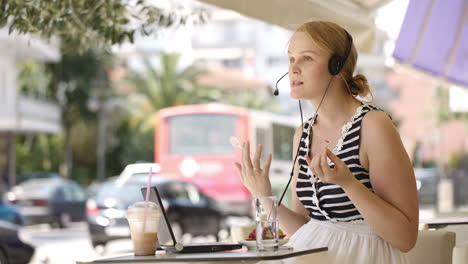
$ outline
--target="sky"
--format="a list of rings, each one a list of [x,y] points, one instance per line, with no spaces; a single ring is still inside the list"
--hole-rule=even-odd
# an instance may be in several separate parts
[[[384,49],[386,55],[392,55],[394,48],[396,39],[398,38],[399,32],[405,15],[409,0],[393,0],[378,10],[376,20],[375,22],[377,27],[378,28],[386,32],[389,36],[389,40],[386,45]]]

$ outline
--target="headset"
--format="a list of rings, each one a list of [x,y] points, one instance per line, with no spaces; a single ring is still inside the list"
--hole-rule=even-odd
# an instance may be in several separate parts
[[[328,69],[330,74],[334,76],[340,73],[344,66],[351,52],[351,51],[353,44],[353,40],[352,36],[347,32],[349,31],[344,30],[344,31],[346,35],[348,45],[347,46],[344,56],[341,56],[337,54],[333,54],[330,58],[328,64]],[[278,86],[279,82],[290,72],[286,72],[285,74],[280,77],[277,81],[275,85],[274,95],[277,96],[279,95],[279,91]]]
[[[344,56],[341,56],[337,54],[333,54],[330,58],[328,62],[328,70],[331,75],[334,76],[340,73],[344,66],[351,52],[353,44],[353,39],[351,35],[344,29],[348,44],[346,48]],[[289,186],[294,175],[294,168],[296,163],[300,148],[300,143],[299,141],[297,148],[292,167],[289,180],[279,200],[278,205],[281,205],[283,199]],[[328,90],[330,84],[333,78],[331,78],[327,86],[327,88],[317,108],[313,117],[313,123],[318,115],[318,111],[325,97]],[[277,96],[279,95],[278,83],[290,72],[287,72],[282,76],[278,79],[275,85],[274,95]],[[304,129],[303,122],[304,124],[303,118],[302,109],[300,100],[298,100],[300,112],[302,129],[301,136]],[[349,89],[347,82],[343,79],[345,81],[346,85]]]

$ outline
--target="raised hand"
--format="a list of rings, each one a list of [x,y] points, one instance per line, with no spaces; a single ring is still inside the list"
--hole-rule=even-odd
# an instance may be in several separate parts
[[[242,143],[242,152],[241,163],[235,162],[235,164],[239,171],[241,177],[241,181],[254,197],[258,197],[271,196],[272,192],[271,184],[269,178],[269,172],[272,159],[272,155],[269,153],[266,165],[265,163],[262,169],[260,159],[262,151],[262,146],[260,143],[257,147],[254,157],[252,162],[250,151],[250,146],[249,141]]]
[[[311,158],[310,156],[306,156],[306,160],[311,170],[322,182],[336,184],[343,188],[347,187],[350,184],[357,180],[344,162],[340,159],[325,146],[322,151]],[[328,164],[327,157],[334,163],[334,167],[332,169]]]

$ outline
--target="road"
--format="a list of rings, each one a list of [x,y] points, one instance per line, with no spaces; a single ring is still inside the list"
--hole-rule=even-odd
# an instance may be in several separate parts
[[[94,250],[91,245],[87,228],[86,223],[74,223],[70,228],[62,229],[53,229],[45,225],[28,226],[23,230],[21,235],[32,244],[36,247],[36,251],[30,264],[74,264],[76,260],[92,259],[104,256],[127,253],[132,251],[132,245],[130,240],[123,240],[111,242],[104,248],[98,248],[98,250]]]

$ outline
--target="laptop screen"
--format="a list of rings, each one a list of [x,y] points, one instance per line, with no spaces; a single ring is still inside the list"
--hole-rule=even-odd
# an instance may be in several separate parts
[[[162,200],[156,187],[152,186],[150,189],[150,193],[149,200],[157,204],[161,213],[161,218],[159,222],[158,231],[158,247],[174,247],[177,242],[170,224],[162,202]],[[140,189],[144,198],[146,197],[146,187]]]

